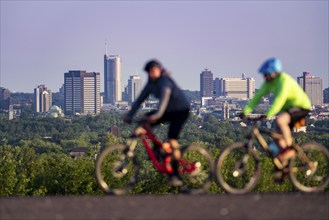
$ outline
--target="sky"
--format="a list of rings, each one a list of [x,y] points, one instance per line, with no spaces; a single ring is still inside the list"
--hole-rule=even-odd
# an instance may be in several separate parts
[[[109,54],[120,55],[122,62],[122,84],[127,85],[128,76],[140,74],[146,82],[146,76],[143,70],[144,63],[153,58],[160,60],[166,69],[170,71],[177,84],[183,89],[200,90],[199,75],[206,68],[213,72],[214,77],[239,77],[244,73],[249,77],[255,78],[257,89],[264,80],[258,72],[258,70],[263,61],[271,57],[277,57],[282,60],[284,70],[295,78],[306,71],[323,79],[323,88],[329,87],[329,50],[328,21],[329,1],[187,1],[27,1],[16,1],[0,0],[0,6],[0,86],[7,88],[13,92],[32,92],[37,85],[44,84],[54,92],[58,92],[64,81],[64,73],[70,70],[82,70],[101,73],[101,91],[103,91],[105,41],[107,41]]]

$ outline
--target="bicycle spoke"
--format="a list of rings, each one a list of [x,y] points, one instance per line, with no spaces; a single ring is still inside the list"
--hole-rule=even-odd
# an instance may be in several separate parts
[[[303,152],[303,157],[296,156],[290,163],[290,173],[289,175],[293,184],[300,190],[307,192],[311,192],[323,190],[327,186],[329,182],[329,154],[327,150],[323,146],[316,144],[307,144],[302,146]],[[308,157],[307,158],[308,163],[305,163],[304,157]]]
[[[213,173],[213,169],[214,167],[212,159],[210,154],[206,150],[201,147],[197,145],[190,145],[187,149],[183,151],[183,158],[180,164],[180,174],[183,180],[184,188],[191,193],[194,194],[200,193],[206,191],[210,186]]]
[[[218,181],[225,190],[231,193],[238,194],[249,192],[256,184],[260,176],[260,166],[259,161],[256,156],[252,151],[250,152],[245,148],[244,143],[237,143],[230,146],[223,151],[219,157],[217,163],[217,169],[216,173]]]
[[[131,186],[135,184],[137,173],[137,167],[134,165],[133,160],[124,153],[125,147],[124,145],[115,145],[107,148],[100,154],[96,162],[96,178],[103,191],[107,193],[121,194],[125,194],[129,190]]]

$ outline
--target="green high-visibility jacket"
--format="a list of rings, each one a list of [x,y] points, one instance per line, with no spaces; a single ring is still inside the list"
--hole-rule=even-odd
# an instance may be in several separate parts
[[[291,76],[286,73],[282,72],[277,77],[270,81],[265,81],[262,85],[259,90],[256,94],[243,110],[243,113],[246,115],[251,113],[256,105],[257,105],[262,97],[270,93],[271,93],[275,96],[274,101],[272,105],[269,109],[266,114],[267,118],[275,115],[281,111],[287,110],[291,108],[298,107],[307,110],[311,110],[311,104],[310,100],[307,95],[295,80]]]

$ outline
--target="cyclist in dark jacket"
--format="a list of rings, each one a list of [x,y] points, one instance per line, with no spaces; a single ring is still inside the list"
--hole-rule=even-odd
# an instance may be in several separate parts
[[[169,122],[168,142],[163,145],[167,152],[172,152],[173,158],[172,162],[168,161],[166,165],[168,170],[172,169],[173,175],[170,176],[169,182],[171,185],[178,186],[183,185],[178,174],[178,165],[177,160],[181,157],[181,153],[179,149],[178,137],[183,125],[189,116],[190,105],[186,98],[180,89],[162,66],[157,60],[151,60],[146,64],[144,69],[148,74],[149,78],[147,83],[137,100],[134,103],[129,113],[124,118],[124,122],[131,122],[132,118],[142,103],[149,95],[153,95],[159,99],[159,103],[158,110],[149,113],[145,115],[143,120],[148,122],[147,124],[152,127],[155,125],[165,122]]]

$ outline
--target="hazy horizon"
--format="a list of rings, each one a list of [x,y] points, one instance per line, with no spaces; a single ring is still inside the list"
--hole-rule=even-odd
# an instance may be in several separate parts
[[[206,68],[213,72],[214,77],[240,77],[243,73],[256,80],[256,89],[263,81],[262,76],[256,72],[263,61],[270,57],[276,56],[282,60],[284,71],[296,78],[306,71],[323,79],[323,90],[329,86],[329,68],[328,15],[329,5],[328,1],[67,1],[1,1],[0,66],[0,86],[7,88],[14,92],[32,92],[37,85],[43,84],[56,93],[64,82],[64,73],[70,70],[85,70],[89,72],[101,72],[101,91],[104,91],[104,75],[103,58],[105,51],[105,41],[108,41],[108,53],[120,55],[122,62],[122,90],[127,83],[128,76],[138,74],[142,76],[144,84],[146,79],[145,74],[142,70],[145,62],[152,58],[158,58],[171,73],[182,89],[199,90],[199,74]]]

